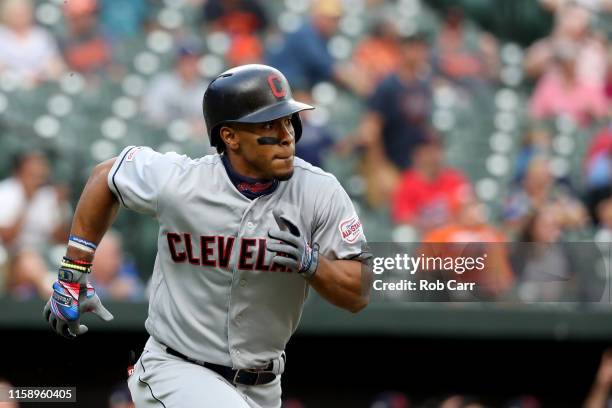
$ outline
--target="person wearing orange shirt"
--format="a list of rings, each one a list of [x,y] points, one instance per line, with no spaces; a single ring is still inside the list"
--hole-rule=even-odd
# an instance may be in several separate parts
[[[423,237],[423,254],[427,256],[458,257],[485,257],[483,269],[469,268],[461,274],[454,273],[448,278],[467,283],[476,282],[478,293],[488,296],[498,296],[511,288],[514,282],[514,276],[512,271],[507,249],[507,237],[499,230],[487,222],[486,211],[483,203],[472,197],[461,203],[456,221],[432,230]]]

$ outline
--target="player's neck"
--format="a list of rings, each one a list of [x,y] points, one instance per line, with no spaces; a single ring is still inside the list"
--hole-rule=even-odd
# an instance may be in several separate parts
[[[225,153],[222,157],[222,162],[231,181],[241,194],[250,199],[254,199],[260,196],[273,193],[278,185],[278,180],[263,179],[246,176],[238,171],[228,156]]]
[[[243,160],[237,156],[224,153],[222,156],[223,163],[227,171],[230,176],[239,178],[243,181],[253,182],[268,182],[273,180],[261,176],[258,172],[250,168],[248,164]]]

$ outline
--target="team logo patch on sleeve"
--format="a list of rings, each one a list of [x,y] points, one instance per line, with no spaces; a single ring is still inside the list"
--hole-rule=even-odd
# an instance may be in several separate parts
[[[142,148],[143,147],[136,147],[129,151],[128,153],[125,160],[127,162],[132,162],[135,156]]]
[[[363,231],[361,222],[356,214],[340,222],[338,227],[341,235],[342,240],[350,244],[355,243],[362,235]]]

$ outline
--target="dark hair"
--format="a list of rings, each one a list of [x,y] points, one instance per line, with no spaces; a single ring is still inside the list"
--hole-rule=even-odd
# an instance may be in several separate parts
[[[13,173],[18,172],[26,161],[33,157],[37,157],[46,158],[47,156],[43,151],[39,150],[24,150],[16,153],[13,157],[11,161],[11,169]]]

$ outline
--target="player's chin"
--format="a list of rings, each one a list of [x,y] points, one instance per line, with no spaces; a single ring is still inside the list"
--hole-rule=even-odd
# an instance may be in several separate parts
[[[289,158],[283,159],[277,159],[273,160],[272,172],[275,179],[282,181],[290,179],[292,176],[294,171],[293,162],[293,155]]]
[[[291,169],[285,172],[279,173],[274,178],[280,181],[284,181],[288,180],[292,177],[294,172],[293,168],[291,168]]]
[[[294,172],[294,169],[292,159],[291,161],[287,161],[287,162],[280,166],[274,166],[273,170],[273,174],[274,178],[280,181],[282,181],[289,180],[292,176]]]

